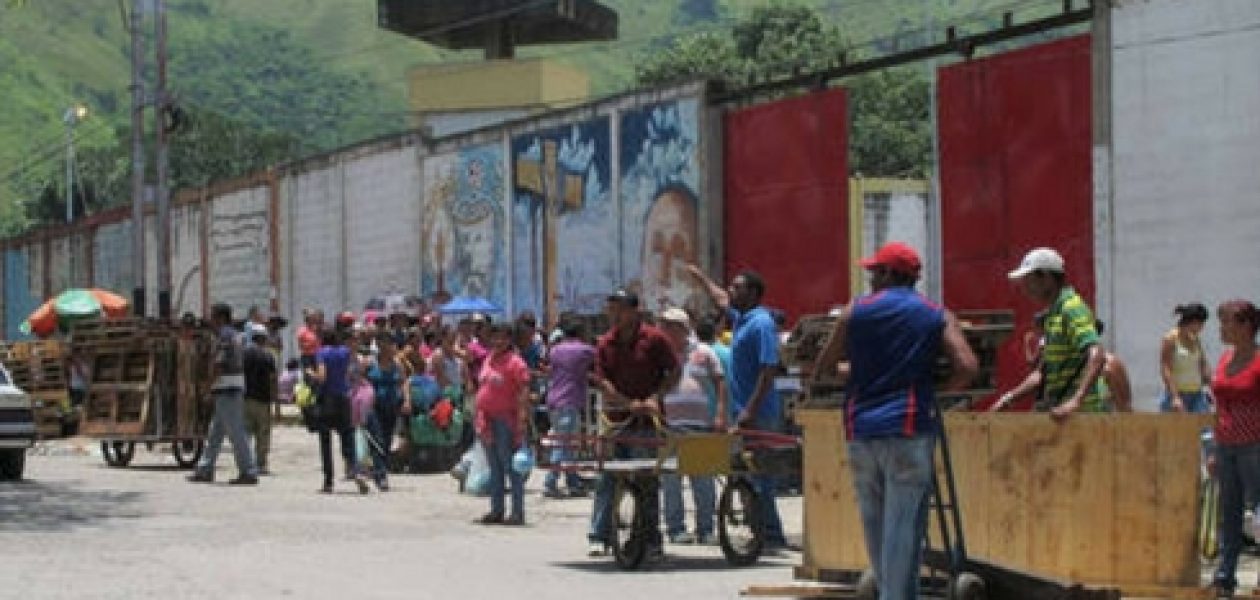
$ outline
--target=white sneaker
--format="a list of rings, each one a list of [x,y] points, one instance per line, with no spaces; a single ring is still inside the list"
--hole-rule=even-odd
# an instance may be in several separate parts
[[[602,542],[594,541],[588,544],[587,556],[592,558],[605,556],[608,552],[606,544]]]

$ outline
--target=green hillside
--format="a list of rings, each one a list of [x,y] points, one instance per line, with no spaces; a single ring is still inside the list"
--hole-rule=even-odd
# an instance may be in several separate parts
[[[172,55],[171,86],[183,102],[262,128],[299,137],[302,152],[326,149],[406,127],[405,73],[411,67],[425,63],[480,60],[479,53],[444,51],[378,28],[375,0],[169,0]],[[64,133],[61,117],[67,106],[80,101],[91,107],[92,115],[78,130],[80,144],[86,148],[112,146],[129,120],[129,46],[116,0],[27,0],[16,7],[0,1],[0,193],[0,226],[11,222],[19,207],[59,172]],[[603,0],[620,14],[620,40],[606,43],[521,49],[520,56],[550,56],[589,71],[597,95],[632,88],[635,60],[683,34],[720,30],[768,0]],[[940,31],[943,23],[960,23],[964,31],[997,24],[1004,10],[1014,10],[1021,19],[1061,7],[1060,0],[797,0],[815,7],[865,52],[891,51],[893,36],[905,47],[919,42],[925,23]]]

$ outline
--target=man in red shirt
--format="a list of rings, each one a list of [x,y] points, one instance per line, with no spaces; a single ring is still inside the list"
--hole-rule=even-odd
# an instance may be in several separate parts
[[[663,411],[663,396],[676,386],[680,376],[680,361],[669,339],[661,330],[642,322],[638,295],[626,290],[619,290],[607,298],[606,309],[613,328],[598,339],[594,379],[602,394],[602,421],[617,438],[653,438],[659,435],[657,424]],[[610,541],[609,530],[612,525],[613,478],[602,474],[597,485],[588,539],[590,556],[602,556],[606,551]],[[653,477],[642,477],[636,483],[640,486],[646,521],[653,529],[648,540],[648,556],[652,561],[662,558],[662,538],[659,528],[659,480]],[[619,459],[653,457],[657,449],[649,444],[616,444],[613,455]]]

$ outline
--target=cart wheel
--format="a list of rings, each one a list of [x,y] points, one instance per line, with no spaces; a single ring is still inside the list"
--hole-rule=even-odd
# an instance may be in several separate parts
[[[630,570],[636,569],[645,558],[647,547],[647,530],[652,524],[647,523],[642,508],[642,491],[636,483],[627,478],[617,478],[613,498],[612,517],[609,526],[609,540],[616,564],[623,569]]]
[[[855,597],[859,600],[877,600],[879,596],[878,583],[875,573],[870,569],[866,569],[861,574],[856,586]]]
[[[717,513],[719,541],[724,555],[728,563],[734,566],[749,566],[757,561],[763,548],[765,532],[762,517],[760,500],[750,481],[744,477],[730,479],[721,494]]]
[[[103,441],[101,444],[102,455],[107,464],[112,467],[126,467],[131,461],[134,456],[135,445],[133,442],[109,441]]]
[[[204,447],[204,442],[196,440],[183,440],[172,443],[173,454],[178,466],[185,469],[194,468],[203,453]]]
[[[987,597],[987,591],[985,581],[976,574],[968,572],[961,572],[950,583],[950,587],[948,597],[952,600],[985,600]]]

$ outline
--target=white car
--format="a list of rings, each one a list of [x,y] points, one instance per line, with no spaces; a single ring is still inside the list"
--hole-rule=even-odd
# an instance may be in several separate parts
[[[36,430],[32,401],[28,394],[14,385],[6,368],[0,365],[0,480],[18,480],[22,478],[25,462],[26,450],[35,444]]]

